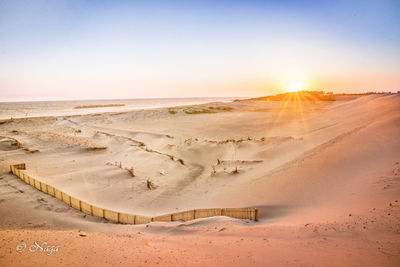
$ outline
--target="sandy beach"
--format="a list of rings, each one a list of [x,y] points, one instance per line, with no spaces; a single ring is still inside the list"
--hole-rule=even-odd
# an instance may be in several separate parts
[[[400,266],[400,0],[311,1],[307,0],[289,1],[206,1],[125,1],[40,1],[0,0],[0,266],[141,266],[248,267],[258,266],[331,267]]]
[[[285,100],[281,101],[249,100],[226,103],[218,102],[187,106],[64,116],[49,116],[2,120],[0,126],[0,215],[1,246],[0,266],[72,265],[76,266],[115,265],[245,266],[399,266],[400,259],[400,94],[373,94],[334,101]],[[24,183],[9,172],[9,165],[26,162],[28,172],[38,179],[63,190],[72,196],[109,209],[149,216],[200,208],[229,207],[255,207],[259,209],[259,222],[222,217],[216,217],[185,222],[156,222],[144,225],[124,225],[111,223],[82,213]],[[48,256],[43,252],[30,252],[29,248],[36,241],[60,248]],[[23,241],[28,247],[20,252],[15,249]],[[154,185],[153,191],[148,188],[147,180]]]

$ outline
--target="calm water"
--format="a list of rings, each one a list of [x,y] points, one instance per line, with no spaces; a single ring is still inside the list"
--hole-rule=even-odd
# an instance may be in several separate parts
[[[142,109],[147,109],[165,107],[181,106],[186,105],[200,104],[212,102],[222,102],[229,101],[239,98],[235,97],[214,98],[211,97],[207,98],[175,98],[153,99],[136,99],[114,100],[92,100],[72,101],[68,101],[20,102],[6,102],[0,103],[0,119],[18,118],[44,116],[58,116],[84,114],[89,114],[93,113],[117,111],[124,111]],[[123,104],[126,106],[96,108],[74,109],[75,106],[92,105],[106,105],[108,104]]]

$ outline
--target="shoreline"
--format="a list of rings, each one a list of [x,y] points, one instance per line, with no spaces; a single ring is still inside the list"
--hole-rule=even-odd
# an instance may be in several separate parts
[[[11,120],[25,119],[38,118],[43,118],[66,117],[70,117],[90,115],[103,114],[124,113],[136,111],[153,110],[162,110],[162,109],[187,107],[199,105],[203,105],[215,103],[229,103],[235,100],[230,100],[228,101],[215,101],[196,103],[191,103],[179,105],[158,106],[150,107],[130,107],[124,104],[116,104],[119,106],[114,106],[100,107],[104,110],[93,110],[91,111],[87,110],[93,108],[80,108],[76,109],[73,107],[63,113],[52,115],[35,115],[31,116],[9,117],[0,117],[0,122]],[[75,114],[67,113],[72,111],[75,112],[80,112],[82,113]],[[111,110],[103,111],[109,108],[115,108],[118,110]],[[23,103],[32,103],[30,102],[20,102]],[[119,107],[123,107],[119,110],[118,109]],[[100,109],[98,107],[94,109]],[[169,100],[168,98],[164,100]]]

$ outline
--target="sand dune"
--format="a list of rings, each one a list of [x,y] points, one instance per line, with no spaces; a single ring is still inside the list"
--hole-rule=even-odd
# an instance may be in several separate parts
[[[57,117],[28,118],[3,121],[0,125],[0,156],[2,201],[0,207],[2,234],[8,238],[1,246],[10,247],[11,255],[2,255],[0,262],[12,258],[16,265],[30,256],[17,257],[14,241],[23,237],[23,229],[31,229],[25,234],[33,239],[43,233],[50,239],[71,242],[74,249],[81,249],[84,245],[75,240],[78,228],[90,233],[87,239],[103,244],[137,242],[135,249],[142,251],[135,259],[123,260],[125,253],[135,253],[134,249],[111,250],[108,255],[111,263],[143,263],[155,249],[160,259],[152,257],[149,264],[221,265],[324,265],[397,266],[400,262],[400,203],[400,97],[398,93],[353,97],[344,101],[242,101],[230,103],[215,103],[172,109],[164,108],[149,110]],[[159,214],[196,208],[219,207],[260,207],[260,222],[255,223],[223,218],[215,218],[183,223],[153,223],[148,226],[126,226],[111,224],[71,210],[62,203],[29,189],[6,172],[10,163],[25,162],[34,176],[88,202],[116,210],[153,216]],[[148,190],[146,182],[149,178],[156,185],[156,190]],[[22,147],[34,148],[38,153],[31,153]],[[56,255],[51,260],[56,263],[63,259]],[[220,258],[212,256],[215,250],[219,250]],[[93,262],[100,262],[102,258],[90,257]],[[62,263],[83,263],[66,259]],[[133,169],[135,176],[125,169]],[[64,253],[73,248],[64,247]],[[23,147],[16,145],[16,139]]]

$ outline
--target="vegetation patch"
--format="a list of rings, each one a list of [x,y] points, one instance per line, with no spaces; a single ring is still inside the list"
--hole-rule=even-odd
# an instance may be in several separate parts
[[[201,109],[188,109],[183,111],[187,114],[200,114],[211,113],[215,113],[217,112],[208,109],[204,109],[205,108]]]
[[[233,109],[232,107],[224,106],[219,106],[215,107],[211,106],[208,108],[213,110],[228,111],[232,111]]]
[[[175,114],[178,112],[176,110],[169,108],[168,111],[170,114]]]

